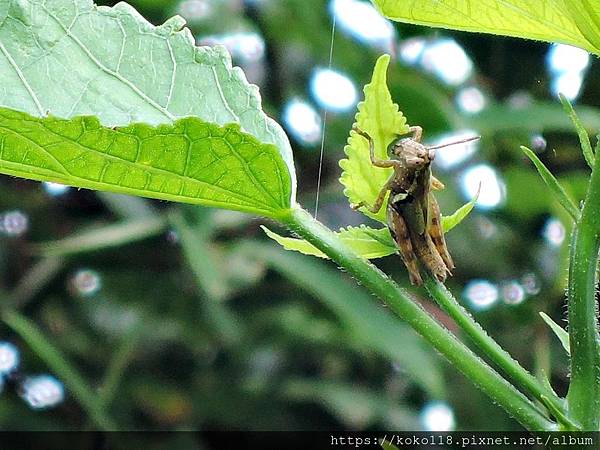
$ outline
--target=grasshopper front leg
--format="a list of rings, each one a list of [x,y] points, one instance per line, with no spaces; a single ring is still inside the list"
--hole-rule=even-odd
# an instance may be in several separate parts
[[[357,127],[353,125],[353,130],[367,140],[369,145],[369,153],[371,162],[374,166],[382,168],[386,168],[395,167],[399,168],[403,167],[401,161],[390,159],[380,159],[375,156],[374,149],[374,142],[371,136]]]
[[[410,127],[409,128],[409,133],[412,133],[413,135],[413,140],[417,142],[421,142],[422,136],[422,127],[418,126],[412,126]]]
[[[369,134],[354,126],[353,130],[367,140],[369,145],[369,152],[371,163],[376,167],[384,168],[397,167],[402,167],[402,163],[398,160],[386,159],[380,159],[375,156],[374,149],[374,142]],[[364,206],[372,213],[376,213],[380,211],[387,193],[391,188],[392,184],[395,179],[395,174],[392,174],[377,196],[375,203],[371,206],[366,205],[364,201],[351,206],[355,210],[356,210]]]
[[[361,201],[357,204],[351,205],[352,209],[357,210],[364,206],[370,212],[375,214],[379,212],[382,206],[385,199],[386,194],[391,188],[392,183],[396,179],[393,174],[388,180],[384,186],[380,191],[373,205],[371,206],[367,205],[366,203]]]

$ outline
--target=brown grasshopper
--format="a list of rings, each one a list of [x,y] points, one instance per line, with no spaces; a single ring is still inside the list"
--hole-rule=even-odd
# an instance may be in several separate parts
[[[384,168],[393,168],[394,172],[380,191],[373,205],[369,206],[362,202],[351,207],[357,209],[364,206],[372,213],[377,213],[381,208],[387,193],[390,192],[387,205],[387,221],[388,227],[408,271],[410,280],[413,285],[422,285],[423,281],[419,269],[419,260],[436,279],[443,282],[451,271],[455,267],[447,248],[441,223],[441,216],[438,203],[431,191],[443,189],[444,185],[431,174],[431,164],[435,156],[435,149],[479,139],[479,137],[473,137],[437,146],[425,146],[421,143],[422,128],[418,126],[411,126],[408,131],[413,137],[400,139],[391,143],[388,149],[396,158],[392,159],[378,159],[374,153],[374,142],[370,135],[354,126],[354,131],[365,138],[369,144],[370,159],[373,166]]]

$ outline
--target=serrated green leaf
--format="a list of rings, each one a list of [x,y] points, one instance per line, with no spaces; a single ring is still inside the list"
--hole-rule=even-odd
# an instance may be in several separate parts
[[[340,237],[342,241],[356,252],[360,256],[367,259],[373,259],[383,257],[398,252],[387,228],[375,229],[365,226],[359,227],[349,227],[340,229],[336,234]],[[263,226],[262,227],[263,231],[271,238],[288,250],[296,251],[307,255],[316,256],[322,258],[327,258],[327,256],[311,244],[302,239],[283,237]]]
[[[70,120],[32,117],[25,113],[0,108],[0,172],[41,181],[54,181],[74,186],[245,211],[275,217],[290,206],[290,184],[289,173],[276,148],[270,144],[263,144],[249,134],[241,132],[237,123],[220,127],[191,117],[180,119],[171,125],[152,126],[137,124],[115,129],[102,127],[95,117],[77,117]]]
[[[539,312],[539,314],[548,326],[549,326],[561,343],[567,354],[570,355],[570,345],[569,334],[559,325],[551,319],[548,315],[543,312]]]
[[[295,201],[295,175],[290,144],[281,127],[263,112],[257,87],[249,84],[240,68],[232,68],[230,56],[224,48],[196,47],[192,35],[181,17],[176,16],[159,26],[153,26],[125,2],[112,7],[96,6],[89,0],[2,0],[0,4],[0,90],[0,106],[40,117],[53,116],[67,119],[79,116],[96,116],[102,125],[108,127],[128,125],[134,123],[173,124],[180,118],[192,116],[222,126],[234,122],[259,141],[276,147],[287,168],[288,175],[276,182],[288,183],[286,206]],[[238,198],[233,205],[237,210],[241,205]],[[224,168],[214,165],[215,173]],[[219,206],[229,206],[219,201]],[[99,190],[107,187],[96,185]]]
[[[548,187],[565,210],[570,214],[574,221],[578,220],[580,213],[579,209],[563,188],[558,181],[545,165],[541,161],[533,151],[526,147],[520,146],[521,150],[529,157],[536,167],[540,175]]]
[[[509,36],[552,42],[559,42],[574,45],[600,55],[600,3],[588,0],[545,0],[541,1],[519,0],[468,0],[464,1],[444,0],[372,0],[384,16],[396,21],[442,28]]]
[[[595,161],[595,157],[592,148],[588,133],[583,126],[578,116],[569,100],[563,95],[559,93],[559,97],[565,111],[570,118],[576,130],[576,132],[580,141],[581,148],[585,159],[590,168],[593,169]]]
[[[374,139],[375,153],[379,158],[388,158],[387,151],[388,146],[397,136],[408,132],[408,126],[405,118],[399,110],[398,105],[393,102],[386,81],[386,73],[390,59],[390,55],[382,55],[378,59],[374,69],[371,82],[364,87],[365,100],[358,104],[358,112],[355,118],[355,125]],[[369,205],[373,204],[379,192],[393,171],[392,169],[374,167],[370,161],[368,144],[365,138],[351,130],[348,142],[344,149],[347,159],[340,160],[340,166],[343,170],[340,181],[345,186],[344,193],[352,204],[363,202]],[[378,214],[373,214],[363,209],[363,213],[385,224],[385,208],[381,209]]]
[[[471,200],[455,211],[452,215],[448,216],[442,216],[441,221],[443,230],[445,233],[449,231],[464,220],[470,213],[473,209],[476,203],[479,196],[479,189],[475,196]]]

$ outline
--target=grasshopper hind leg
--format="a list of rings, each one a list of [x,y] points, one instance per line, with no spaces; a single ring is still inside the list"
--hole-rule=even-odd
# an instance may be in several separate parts
[[[450,272],[440,254],[439,254],[431,237],[426,231],[425,233],[417,235],[413,235],[413,241],[416,253],[420,260],[426,267],[431,274],[440,282],[444,282]]]
[[[409,277],[411,284],[418,286],[423,284],[419,269],[417,256],[414,251],[409,230],[407,225],[402,215],[395,211],[393,207],[389,205],[387,210],[388,220],[388,225],[392,236],[400,253],[400,255],[409,273]]]
[[[449,274],[451,274],[451,270],[456,268],[450,255],[445,241],[444,234],[441,222],[441,215],[438,203],[434,196],[430,194],[429,197],[429,208],[431,215],[431,220],[428,231],[429,234],[437,251],[443,260],[447,268]]]

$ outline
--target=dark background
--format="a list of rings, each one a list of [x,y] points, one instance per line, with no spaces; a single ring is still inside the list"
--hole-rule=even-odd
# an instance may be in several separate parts
[[[388,312],[331,263],[284,253],[260,231],[261,220],[237,213],[108,195],[73,189],[54,196],[41,184],[2,176],[0,180],[0,213],[16,222],[27,218],[27,228],[21,234],[6,226],[0,240],[0,295],[18,304],[21,311],[107,401],[109,415],[123,429],[178,430],[424,429],[443,425],[425,414],[432,405],[453,416],[457,430],[512,430],[520,427],[436,354],[419,343],[401,321],[394,319],[399,334],[392,334],[369,311]],[[482,325],[530,371],[548,374],[556,391],[563,396],[568,378],[567,356],[537,313],[543,310],[562,325],[569,226],[567,217],[519,149],[519,145],[533,146],[573,196],[581,200],[589,173],[568,120],[551,91],[552,76],[546,62],[549,44],[395,24],[393,47],[397,53],[411,36],[431,40],[453,38],[473,61],[473,75],[459,86],[450,86],[422,68],[393,58],[388,75],[391,94],[411,123],[423,126],[427,137],[468,127],[483,135],[477,153],[452,169],[435,172],[448,188],[437,196],[447,215],[467,200],[460,183],[466,170],[481,163],[494,167],[503,185],[503,200],[495,208],[479,208],[446,238],[458,268],[448,287],[472,310]],[[264,38],[264,57],[249,62],[239,55],[234,59],[260,87],[265,110],[285,127],[283,112],[290,99],[300,98],[322,114],[309,83],[316,67],[327,68],[332,24],[327,2],[316,0],[257,1],[205,0],[191,6],[213,10],[198,19],[175,1],[141,0],[131,3],[155,25],[174,14],[187,12],[191,30],[199,42],[206,36],[250,32]],[[19,396],[21,376],[54,372],[37,349],[33,349],[8,327],[1,327],[0,338],[18,346],[22,359],[18,375],[5,387],[0,404],[0,428],[12,430],[83,430],[97,427],[68,387],[65,401],[43,412],[30,409]],[[350,210],[338,181],[340,160],[355,111],[354,106],[344,112],[329,112],[325,138],[319,219],[334,228],[364,221],[361,215]],[[167,224],[148,238],[87,252],[51,257],[53,247],[37,245],[87,230],[96,230],[129,219]],[[355,85],[360,99],[380,50],[348,34],[338,22],[331,68],[346,74]],[[313,210],[319,167],[320,137],[314,144],[292,139],[298,177],[299,203]],[[598,131],[600,80],[591,57],[576,106],[594,133]],[[477,87],[486,97],[487,105],[479,114],[467,114],[456,103],[457,93],[465,86]],[[472,302],[482,288],[472,280],[485,280],[498,290],[498,299],[486,309]],[[407,284],[405,269],[397,256],[376,263],[402,284]],[[402,351],[424,360],[422,375],[396,358]],[[453,324],[416,290],[414,295],[450,328]],[[370,303],[363,315],[339,301],[340,292],[351,305]],[[526,98],[520,110],[508,106]],[[408,335],[407,340],[388,340]]]

